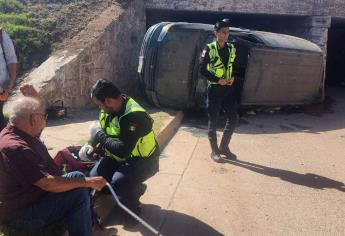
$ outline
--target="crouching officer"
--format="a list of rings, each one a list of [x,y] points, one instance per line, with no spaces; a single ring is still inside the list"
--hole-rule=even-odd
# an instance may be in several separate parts
[[[145,110],[134,100],[130,97],[121,93],[117,87],[109,81],[103,80],[98,80],[91,90],[91,97],[93,102],[101,108],[98,125],[91,127],[91,142],[93,147],[89,145],[84,145],[79,153],[81,157],[92,152],[94,147],[97,145],[102,157],[90,172],[90,176],[103,176],[113,186],[121,201],[134,212],[139,213],[140,207],[139,199],[145,190],[142,183],[156,173],[159,167],[159,157],[160,151],[152,129],[153,125],[153,120]]]
[[[230,140],[237,122],[237,111],[236,92],[234,84],[233,69],[233,65],[236,55],[236,50],[234,45],[228,42],[230,24],[228,19],[224,19],[217,22],[214,27],[214,33],[216,37],[216,40],[205,47],[200,58],[200,73],[208,79],[207,98],[208,130],[208,136],[212,150],[211,157],[214,161],[219,162],[221,159],[221,154],[226,156],[229,159],[236,159],[236,155],[231,152],[229,148]],[[226,116],[226,123],[223,132],[223,136],[219,148],[218,148],[216,132],[218,116],[222,108],[224,109]]]

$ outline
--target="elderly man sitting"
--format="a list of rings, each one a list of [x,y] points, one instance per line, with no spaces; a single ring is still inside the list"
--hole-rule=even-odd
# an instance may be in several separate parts
[[[74,236],[88,236],[92,234],[92,225],[90,201],[90,188],[100,191],[106,184],[104,177],[85,177],[81,172],[73,172],[61,177],[60,170],[56,167],[45,146],[39,139],[40,135],[46,124],[46,116],[44,106],[40,100],[38,94],[32,86],[25,86],[21,88],[22,93],[27,96],[15,101],[12,112],[10,114],[10,124],[1,131],[0,137],[0,220],[13,228],[22,229],[38,229],[59,222],[66,220],[69,235]]]

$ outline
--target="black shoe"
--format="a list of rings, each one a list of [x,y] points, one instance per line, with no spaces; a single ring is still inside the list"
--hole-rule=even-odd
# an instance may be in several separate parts
[[[232,153],[229,148],[228,146],[224,147],[221,147],[220,150],[220,154],[225,155],[225,158],[231,160],[236,160],[237,158],[236,154]]]
[[[212,151],[211,156],[212,160],[214,160],[214,161],[219,163],[220,161],[221,163],[221,157],[219,152]]]
[[[221,158],[219,149],[217,144],[217,140],[215,138],[208,140],[210,141],[211,151],[212,149],[211,156],[212,160],[216,162],[221,162]]]

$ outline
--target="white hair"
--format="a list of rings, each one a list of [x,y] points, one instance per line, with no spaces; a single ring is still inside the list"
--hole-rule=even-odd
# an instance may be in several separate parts
[[[23,121],[27,120],[27,118],[41,107],[42,107],[42,105],[40,101],[34,98],[28,97],[25,97],[21,98],[17,99],[19,100],[14,101],[9,117],[10,122],[15,126],[18,125],[22,125]]]

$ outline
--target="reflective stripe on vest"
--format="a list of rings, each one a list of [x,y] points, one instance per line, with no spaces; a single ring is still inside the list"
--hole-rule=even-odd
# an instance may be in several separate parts
[[[228,44],[229,52],[229,57],[228,64],[225,68],[225,66],[221,60],[221,57],[219,56],[217,42],[215,41],[207,45],[208,49],[209,47],[209,52],[210,62],[207,66],[207,70],[212,74],[218,78],[221,79],[223,78],[227,80],[232,80],[233,63],[235,59],[236,55],[236,50],[233,44]],[[209,81],[210,84],[217,84],[217,82],[213,82]]]
[[[123,117],[133,112],[145,112],[150,119],[150,117],[142,107],[131,98],[129,98],[126,105],[126,109],[123,115],[119,117],[115,117],[111,119],[110,115],[101,110],[99,117],[100,122],[101,126],[108,137],[110,137],[115,141],[119,141],[120,133],[120,122]],[[145,158],[150,156],[154,152],[156,148],[156,142],[155,135],[153,131],[144,136],[139,139],[131,153],[131,157],[141,157]],[[127,158],[117,156],[113,154],[109,151],[105,149],[105,156],[112,158],[120,162],[124,162]]]

